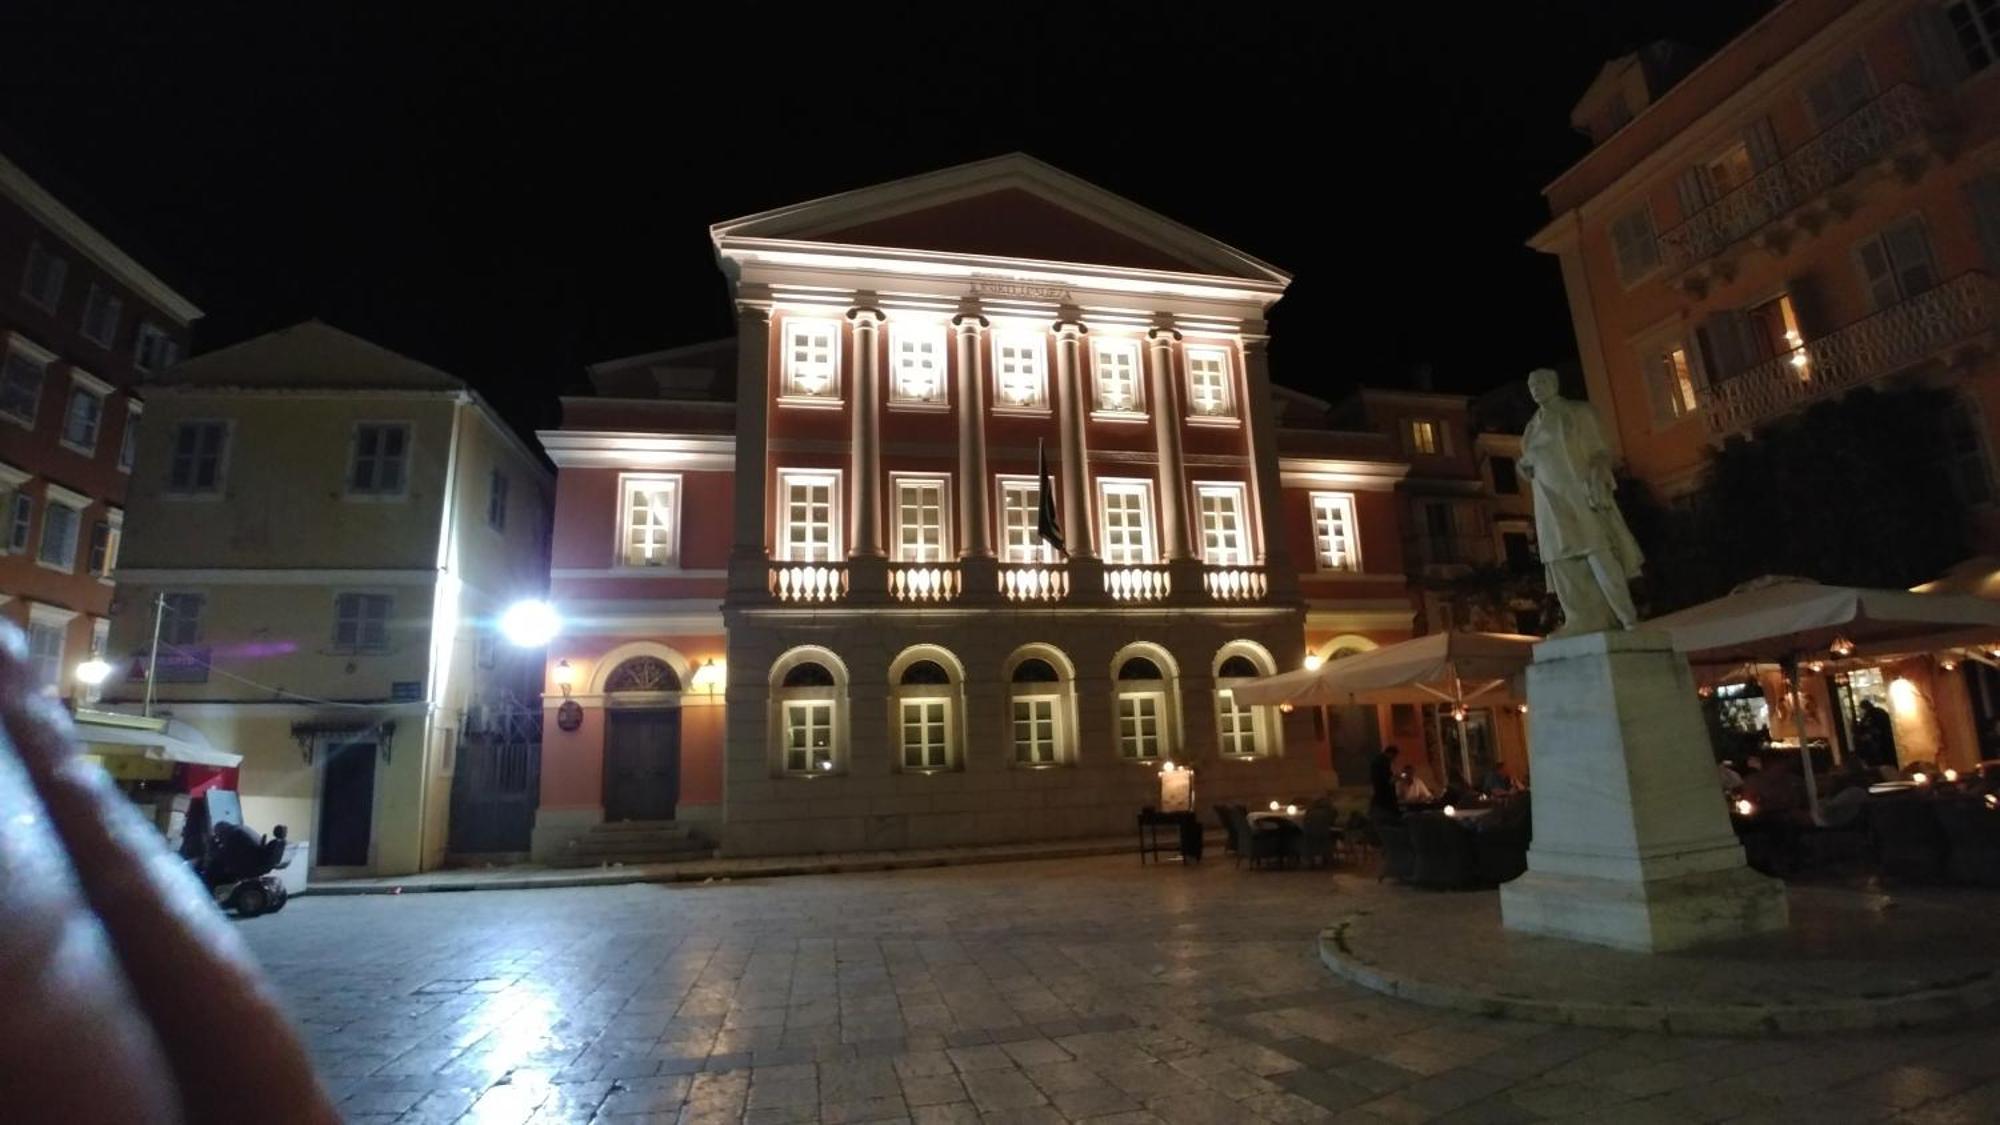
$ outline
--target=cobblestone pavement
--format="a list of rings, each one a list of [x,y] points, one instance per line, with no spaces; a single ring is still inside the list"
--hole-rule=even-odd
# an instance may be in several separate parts
[[[353,1122],[682,1122],[1150,1123],[1607,1121],[1987,1122],[2000,1119],[2000,1029],[1990,1021],[1942,1030],[1767,1041],[1682,1038],[1493,1021],[1416,1007],[1337,982],[1315,960],[1313,937],[1343,900],[1412,893],[1342,873],[1237,871],[1226,860],[1188,869],[1107,858],[741,882],[294,900],[283,913],[240,924],[302,1023],[330,1086]],[[1479,958],[1450,932],[1410,933],[1442,958]]]

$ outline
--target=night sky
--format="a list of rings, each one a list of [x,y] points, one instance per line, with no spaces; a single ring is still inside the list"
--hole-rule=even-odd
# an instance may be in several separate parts
[[[1478,5],[1017,3],[997,5],[536,4],[11,2],[0,17],[0,122],[16,160],[204,308],[198,352],[314,315],[473,381],[523,428],[553,424],[556,394],[578,389],[583,363],[716,337],[730,331],[724,287],[706,237],[709,223],[1019,148],[1292,271],[1297,279],[1274,317],[1274,373],[1279,382],[1330,397],[1357,383],[1406,387],[1416,364],[1432,364],[1438,389],[1479,391],[1575,354],[1556,265],[1522,244],[1548,218],[1538,190],[1584,151],[1567,113],[1603,60],[1661,36],[1712,49],[1770,7],[1766,0],[1579,0]]]

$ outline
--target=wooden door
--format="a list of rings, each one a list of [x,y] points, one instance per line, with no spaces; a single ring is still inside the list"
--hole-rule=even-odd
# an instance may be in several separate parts
[[[626,820],[657,821],[673,820],[678,799],[680,711],[676,708],[637,710],[611,709],[606,712],[604,776],[604,807],[606,822]]]

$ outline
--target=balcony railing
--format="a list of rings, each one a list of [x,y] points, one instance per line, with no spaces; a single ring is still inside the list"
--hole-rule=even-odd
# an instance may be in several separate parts
[[[1671,270],[1684,270],[1709,260],[1791,212],[1800,205],[1841,184],[1865,166],[1892,153],[1906,141],[1931,129],[1936,119],[1930,98],[1921,89],[1906,84],[1893,87],[1803,144],[1745,184],[1729,192],[1659,236],[1663,254]]]
[[[1263,600],[1268,595],[1268,582],[1263,568],[1238,566],[1205,566],[1203,573],[1204,588],[1212,600],[1220,602],[1250,602]]]
[[[1161,601],[1171,594],[1171,585],[1167,567],[1161,564],[1107,566],[1104,572],[1105,591],[1113,600],[1128,602]]]
[[[1824,396],[1887,376],[1993,330],[2000,322],[2000,286],[1986,274],[1973,272],[1958,277],[1755,366],[1703,391],[1704,408],[1713,433],[1740,432]]]
[[[936,563],[892,563],[888,571],[889,594],[897,600],[910,602],[939,603],[957,600],[961,588],[961,576],[959,568],[954,564]]]
[[[1023,602],[1058,602],[1066,599],[1069,591],[1068,573],[1065,567],[1060,563],[1037,564],[1018,564],[1002,563],[998,569],[999,592],[1009,600]]]
[[[848,588],[848,575],[845,563],[817,562],[773,562],[770,569],[770,592],[778,601],[791,602],[824,603],[844,599]]]

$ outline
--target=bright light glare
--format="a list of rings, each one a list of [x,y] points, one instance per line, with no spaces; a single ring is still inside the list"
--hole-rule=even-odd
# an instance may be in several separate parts
[[[527,600],[510,605],[500,620],[500,626],[503,634],[510,644],[524,648],[540,648],[545,646],[560,632],[561,620],[555,609],[547,601]]]
[[[111,664],[100,658],[94,657],[80,663],[75,670],[76,679],[84,685],[94,687],[104,683],[113,670]]]

